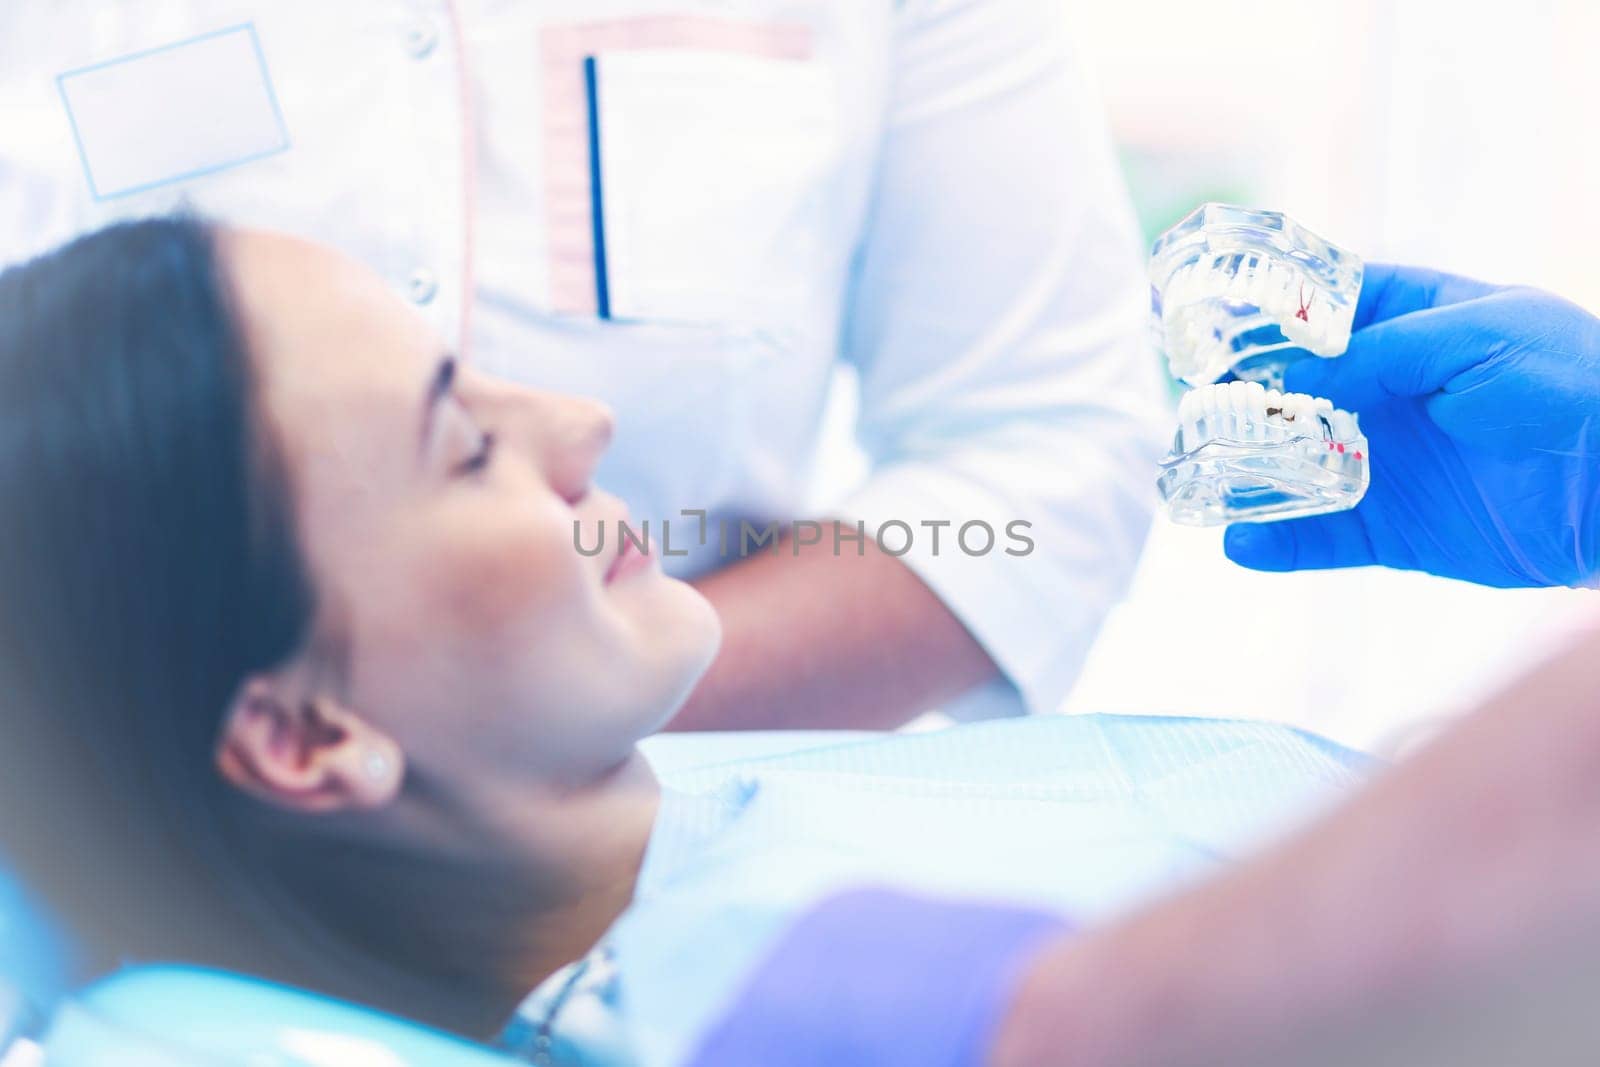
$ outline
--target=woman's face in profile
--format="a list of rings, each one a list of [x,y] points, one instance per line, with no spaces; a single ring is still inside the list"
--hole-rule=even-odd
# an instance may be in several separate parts
[[[282,236],[231,230],[221,245],[258,382],[260,412],[287,465],[303,551],[318,595],[316,641],[340,648],[341,677],[327,680],[343,705],[395,740],[409,762],[437,776],[476,776],[498,769],[580,784],[616,766],[680,704],[715,652],[719,629],[711,606],[691,587],[663,575],[654,559],[618,556],[617,522],[627,517],[623,503],[591,486],[590,477],[611,436],[610,413],[590,402],[492,382],[448,356],[431,330],[376,275],[326,249]],[[574,523],[591,552],[604,525],[605,551],[586,557],[575,546]]]

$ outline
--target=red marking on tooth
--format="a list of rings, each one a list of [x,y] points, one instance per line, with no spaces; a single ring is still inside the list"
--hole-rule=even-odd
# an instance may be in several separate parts
[[[1299,294],[1300,307],[1294,316],[1303,321],[1309,322],[1308,312],[1309,306],[1304,293],[1304,284],[1301,282]]]
[[[1363,459],[1363,454],[1358,451],[1354,453],[1354,457],[1357,461]]]
[[[1343,443],[1338,443],[1336,446],[1338,453],[1345,453],[1345,447]]]

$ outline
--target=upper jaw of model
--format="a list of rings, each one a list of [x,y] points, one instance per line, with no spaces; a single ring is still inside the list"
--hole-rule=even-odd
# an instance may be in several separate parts
[[[1341,355],[1348,344],[1362,278],[1362,261],[1280,213],[1208,202],[1196,209],[1154,242],[1149,267],[1153,329],[1173,376],[1192,386],[1207,385],[1229,373],[1279,386],[1284,364],[1305,353],[1326,357]]]

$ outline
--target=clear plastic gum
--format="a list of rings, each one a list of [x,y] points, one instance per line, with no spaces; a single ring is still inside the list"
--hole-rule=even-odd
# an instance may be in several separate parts
[[[1364,269],[1359,258],[1316,235],[1282,213],[1217,203],[1203,204],[1155,240],[1149,264],[1152,330],[1174,377],[1192,386],[1209,384],[1228,374],[1281,388],[1283,367],[1306,354],[1327,357],[1341,355],[1347,346]]]
[[[1320,514],[1352,508],[1365,493],[1369,478],[1368,446],[1354,415],[1311,397],[1265,390],[1260,384],[1238,381],[1198,389],[1185,396],[1173,448],[1161,465],[1157,486],[1172,521],[1185,525],[1207,526],[1236,521],[1262,521]]]

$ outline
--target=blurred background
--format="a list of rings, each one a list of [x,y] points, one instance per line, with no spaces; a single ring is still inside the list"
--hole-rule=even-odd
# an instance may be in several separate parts
[[[1460,3],[1424,0],[1211,0],[1203,4],[1165,0],[1061,0],[1082,56],[1094,67],[1147,240],[1206,199],[1220,199],[1282,210],[1366,259],[1419,263],[1495,281],[1536,284],[1600,313],[1600,125],[1600,66],[1592,57],[1600,32],[1600,5],[1590,0]],[[1382,755],[1399,755],[1598,616],[1600,594],[1585,590],[1496,591],[1426,576],[1371,570],[1270,576],[1243,571],[1222,557],[1220,531],[1177,528],[1158,516],[1131,595],[1109,620],[1064,710],[1245,716],[1285,721]],[[844,471],[850,461],[835,456],[823,473]]]

